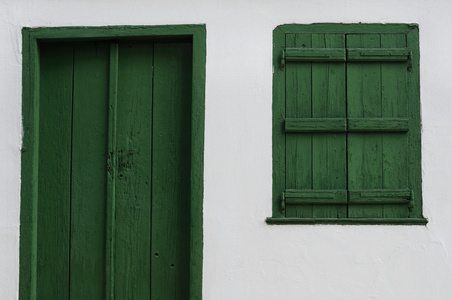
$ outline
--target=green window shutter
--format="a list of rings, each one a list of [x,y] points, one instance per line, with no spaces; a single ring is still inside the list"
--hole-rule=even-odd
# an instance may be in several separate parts
[[[367,24],[361,25],[319,24],[315,25],[282,25],[275,29],[274,36],[273,167],[273,217],[268,219],[268,223],[357,223],[426,224],[422,214],[420,159],[419,72],[418,31],[416,26]]]
[[[346,217],[347,210],[346,203],[346,136],[345,129],[346,125],[345,46],[345,34],[305,34],[286,34],[286,41],[286,54],[291,52],[298,55],[298,59],[286,60],[285,68],[286,76],[285,127],[285,137],[286,161],[285,180],[286,217],[298,217],[307,218],[326,217],[341,218]],[[304,196],[289,198],[290,192]]]
[[[361,54],[361,59],[347,61],[347,117],[355,121],[355,125],[367,123],[373,120],[375,130],[365,130],[348,132],[348,187],[353,196],[349,199],[349,218],[406,218],[410,216],[410,202],[386,203],[382,200],[390,200],[384,192],[388,190],[396,190],[400,191],[409,190],[409,164],[408,141],[411,131],[416,131],[416,127],[403,131],[398,131],[396,126],[405,127],[397,122],[387,122],[386,127],[380,125],[380,129],[375,128],[386,120],[406,120],[407,126],[409,114],[407,87],[409,72],[407,71],[408,60],[387,60],[395,57],[388,51],[374,51],[380,48],[386,48],[399,49],[398,54],[406,52],[406,34],[394,34],[347,34],[347,47],[349,55]],[[381,193],[373,193],[371,197],[366,197],[366,190],[379,190]],[[402,199],[411,200],[411,196]],[[393,201],[400,198],[394,196]],[[367,48],[374,50],[367,52]]]

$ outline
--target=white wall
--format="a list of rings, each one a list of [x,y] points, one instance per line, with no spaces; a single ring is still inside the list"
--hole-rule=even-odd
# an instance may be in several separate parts
[[[207,25],[207,53],[204,212],[204,270],[203,289],[204,299],[222,300],[249,299],[452,299],[452,154],[452,9],[452,1],[442,0],[284,0],[165,0],[95,0],[0,0],[0,299],[17,299],[19,274],[20,156],[22,134],[21,121],[21,27],[56,26],[140,25],[203,23]],[[271,213],[272,161],[271,121],[272,85],[272,30],[278,25],[286,23],[309,23],[334,22],[418,23],[420,27],[423,191],[424,214],[429,220],[428,226],[350,226],[328,225],[269,226],[264,221]]]

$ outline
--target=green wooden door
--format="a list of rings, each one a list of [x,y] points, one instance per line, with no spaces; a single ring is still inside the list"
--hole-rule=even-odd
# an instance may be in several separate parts
[[[188,299],[190,254],[190,176],[192,43],[188,42],[162,42],[100,41],[71,43],[44,43],[40,44],[39,138],[37,256],[37,299]]]

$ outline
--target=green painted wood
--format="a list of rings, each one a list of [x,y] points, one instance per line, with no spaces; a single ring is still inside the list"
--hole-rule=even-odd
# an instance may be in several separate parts
[[[301,64],[291,64],[287,64],[286,77],[286,131],[301,132],[311,132],[322,131],[326,132],[345,131],[346,124],[345,115],[345,87],[344,82],[345,64],[327,64],[323,63]],[[294,137],[286,134],[286,171],[286,189],[329,189],[346,188],[345,143],[345,135],[327,134],[305,134]],[[340,47],[345,48],[345,35],[337,35],[305,34],[303,35],[287,35],[288,40],[293,44],[286,43],[286,47],[293,46],[320,49],[328,49]],[[342,206],[327,206],[323,205],[319,207],[312,206],[294,207],[288,207],[286,216],[290,216],[294,211],[297,216],[307,216],[346,215],[346,209]],[[300,81],[299,74],[307,79]],[[290,144],[293,139],[297,139],[297,143]],[[298,94],[291,92],[298,90]]]
[[[185,112],[191,111],[191,104],[189,100],[191,93],[191,85],[189,79],[192,72],[192,47],[190,43],[156,43],[154,47],[154,100],[152,117],[154,123],[153,127],[152,180],[152,213],[151,290],[151,299],[182,299],[187,298],[189,293],[190,257],[189,251],[190,245],[190,217],[188,213],[190,208],[190,172],[191,116]]]
[[[101,26],[97,27],[74,26],[72,27],[49,27],[25,28],[34,38],[39,39],[65,40],[69,39],[100,40],[122,38],[126,38],[130,39],[146,37],[161,37],[168,39],[180,40],[182,38],[189,40],[196,34],[205,32],[205,24],[184,24],[182,25],[156,25],[152,26],[142,25]]]
[[[409,156],[408,141],[412,135],[419,131],[421,125],[418,123],[417,127],[410,124],[412,118],[408,104],[410,102],[419,102],[415,99],[410,99],[407,93],[409,89],[407,85],[409,75],[407,63],[381,63],[382,89],[382,118],[407,118],[407,124],[405,125],[410,130],[405,133],[394,133],[382,134],[383,176],[382,188],[387,189],[414,189],[416,185],[420,185],[420,179],[418,183],[409,183],[409,169],[415,167],[416,163],[420,165],[420,160],[415,160]],[[383,218],[390,218],[399,217],[401,218],[410,217],[411,213],[411,207],[387,204],[383,208]],[[381,34],[381,47],[406,47],[406,34]],[[411,201],[409,206],[412,206],[415,201]],[[420,89],[417,85],[414,89]]]
[[[116,154],[117,114],[118,73],[118,43],[110,43],[109,72],[109,95],[108,118],[108,139],[107,162],[107,190],[106,213],[107,216],[106,225],[106,299],[114,299],[114,290],[115,266],[114,262],[115,248],[115,241],[116,197],[116,170],[117,158]]]
[[[382,189],[383,173],[382,140],[381,133],[348,133],[348,190],[373,189]],[[382,117],[381,82],[381,71],[379,63],[365,62],[347,63],[347,116],[350,118],[373,118]],[[380,35],[376,34],[360,35],[351,34],[347,36],[347,48],[380,48]],[[371,205],[362,206],[358,205],[351,206],[348,210],[350,218],[377,218],[382,217],[383,210],[382,205]]]
[[[407,61],[410,57],[410,50],[406,49],[394,48],[376,48],[372,49],[366,48],[347,48],[347,61],[375,61],[375,62],[379,61],[392,62],[403,62]]]
[[[285,203],[290,205],[291,204],[327,204],[347,204],[347,190],[285,190],[284,195]]]
[[[362,191],[349,191],[349,203],[352,204],[404,204],[409,204],[411,201],[412,195],[411,191],[403,190],[378,190],[373,191],[369,190],[364,190]],[[391,207],[391,209],[395,209],[397,207]],[[384,209],[388,208],[385,205]],[[404,209],[406,210],[406,206]]]
[[[404,204],[408,205],[412,201],[402,198],[393,197],[395,198],[377,198],[379,197],[371,198],[365,198],[357,197],[355,198],[350,198],[349,203],[350,206],[354,205],[371,204],[369,205],[380,204],[385,204],[385,206],[388,204]]]
[[[347,128],[347,120],[344,118],[285,118],[285,132],[345,132]]]
[[[277,28],[273,32],[273,64],[274,68],[273,73],[273,96],[274,100],[272,104],[272,110],[273,114],[272,119],[272,134],[273,168],[272,173],[273,177],[272,194],[272,208],[273,216],[278,217],[285,216],[285,212],[281,206],[282,194],[286,187],[286,136],[284,133],[284,120],[286,116],[286,108],[285,93],[286,89],[285,80],[286,69],[281,67],[281,54],[286,46],[286,36],[282,31]]]
[[[407,161],[409,170],[408,177],[408,185],[413,192],[413,201],[411,205],[411,212],[410,217],[422,217],[422,188],[421,151],[420,96],[420,91],[419,87],[420,83],[419,75],[419,31],[418,27],[414,27],[406,34],[406,40],[407,48],[411,49],[412,55],[407,67],[407,71],[408,71],[406,80],[407,98],[406,96],[408,114],[410,118],[409,124],[410,128],[408,140],[406,143],[407,151]]]
[[[273,217],[279,219],[283,207],[287,218],[309,218],[320,219],[313,216],[317,210],[311,206],[295,207],[282,200],[281,182],[285,181],[287,189],[313,189],[315,182],[315,174],[329,174],[325,171],[315,172],[316,161],[323,163],[328,160],[314,157],[322,157],[322,152],[329,147],[321,146],[318,152],[313,143],[318,137],[333,133],[316,133],[310,129],[305,130],[302,119],[324,118],[324,115],[314,115],[318,104],[320,113],[325,112],[325,92],[320,89],[321,96],[309,103],[301,103],[308,93],[313,100],[317,92],[314,78],[317,72],[314,67],[318,65],[341,65],[341,63],[312,63],[291,61],[284,65],[285,73],[281,72],[282,46],[291,51],[305,51],[299,49],[326,48],[341,48],[337,46],[323,46],[321,37],[333,34],[346,36],[347,42],[345,47],[350,54],[351,60],[347,62],[347,74],[343,76],[348,98],[343,100],[347,105],[347,115],[339,117],[347,118],[347,144],[345,157],[347,161],[346,187],[349,191],[364,190],[413,190],[407,206],[408,199],[397,197],[365,197],[363,202],[375,201],[365,205],[350,203],[350,208],[346,216],[368,220],[376,218],[400,219],[415,218],[422,219],[421,178],[420,173],[419,64],[418,31],[416,24],[326,24],[304,25],[289,24],[278,26],[274,32],[274,99],[273,108],[279,110],[273,117],[273,154],[274,160]],[[280,99],[285,99],[285,114],[284,133],[288,128],[289,134],[281,133],[281,119],[280,115],[282,102]],[[276,143],[285,137],[285,156]],[[302,81],[301,70],[305,70],[304,77],[309,78],[309,67],[312,78]],[[284,176],[277,176],[277,172],[285,168]],[[331,82],[331,78],[327,77],[323,83]],[[297,139],[306,139],[297,144]],[[328,183],[328,178],[319,181]],[[326,128],[330,124],[321,124]]]
[[[190,201],[190,276],[189,299],[202,299],[202,284],[203,278],[202,274],[203,256],[203,186],[204,180],[203,173],[204,167],[203,163],[204,153],[204,110],[205,88],[206,41],[206,30],[205,25],[196,25],[192,38],[192,56],[192,81],[191,88],[192,92],[191,105],[191,146],[190,150],[191,154]]]
[[[428,222],[428,220],[424,218],[418,218],[412,217],[414,218],[267,218],[266,220],[267,224],[274,225],[298,225],[296,224],[305,225],[331,224],[344,225],[409,225],[426,225]]]
[[[334,190],[347,188],[346,153],[346,133],[312,133],[312,189],[316,190],[325,189],[329,189]],[[312,63],[312,118],[346,118],[345,66],[345,63]],[[312,47],[321,48],[345,48],[345,35],[341,34],[312,34]],[[347,208],[343,205],[322,205],[314,207],[312,217],[346,217]]]
[[[384,118],[347,118],[347,131],[352,132],[404,132],[408,131],[409,127],[409,122],[408,118]],[[387,74],[393,79],[397,81],[397,77],[391,74]],[[398,92],[393,91],[395,95]],[[401,78],[404,78],[403,73]],[[384,70],[384,66],[382,66],[383,71]],[[386,79],[384,83],[387,83]]]
[[[286,62],[299,61],[314,61],[318,62],[321,61],[331,62],[333,61],[342,62],[346,60],[346,52],[344,48],[299,48],[295,49],[287,48],[284,52],[284,57]]]
[[[281,193],[286,189],[300,189],[305,190],[313,188],[312,183],[312,133],[304,133],[302,134],[285,134],[285,160],[281,161],[285,164],[285,185]],[[312,63],[308,62],[298,62],[287,64],[285,68],[285,77],[283,82],[285,93],[285,118],[312,118]],[[311,34],[286,34],[285,48],[303,47],[312,48],[312,38]],[[286,207],[286,217],[312,217],[313,209],[312,205],[305,205],[303,206],[290,206]],[[283,118],[280,125],[283,128]],[[280,101],[284,104],[284,99]]]
[[[109,45],[104,42],[77,43],[74,47],[73,129],[72,134],[71,230],[70,290],[70,297],[74,299],[93,298],[100,299],[105,297],[105,247],[106,201],[107,171],[108,113],[107,109],[109,104]]]
[[[343,132],[406,132],[409,128],[409,122],[408,118],[329,118],[287,118],[284,120],[285,132]]]
[[[300,33],[312,33],[329,34],[333,33],[340,34],[373,34],[396,33],[394,34],[412,32],[418,29],[418,24],[393,24],[389,23],[383,24],[374,23],[364,24],[355,24],[321,23],[308,25],[300,24],[288,24],[280,25],[275,29],[287,34]]]
[[[39,84],[34,84],[39,81],[38,71],[39,61],[37,58],[37,41],[31,37],[27,29],[22,29],[22,94],[23,136],[21,152],[21,181],[20,246],[19,275],[20,273],[19,288],[19,299],[36,299],[37,237],[37,194],[38,186],[37,182],[38,178],[38,153],[37,140],[39,140],[39,126],[35,126],[38,122],[39,118],[38,114],[39,110],[35,105],[39,105],[39,101],[30,101],[39,98],[35,92],[39,90]]]
[[[151,175],[153,166],[151,161],[152,151],[152,134],[153,76],[153,43],[121,43],[119,47],[118,70],[118,102],[117,125],[117,143],[115,153],[117,161],[116,168],[116,195],[115,268],[115,299],[150,299],[150,285],[153,285],[150,274],[151,244],[151,188],[152,182]]]
[[[357,121],[352,119],[348,123],[350,131],[408,131],[409,126],[408,123],[406,103],[406,64],[395,64],[383,62],[374,65],[374,69],[379,68],[380,86],[375,87],[374,94],[382,98],[374,100],[381,104],[379,110],[381,114],[378,118],[371,120],[361,120]],[[388,188],[395,189],[408,187],[407,182],[407,177],[408,173],[407,162],[406,134],[381,133],[380,137],[374,136],[374,146],[370,150],[374,150],[375,155],[371,159],[374,163],[374,171],[369,170],[370,174],[374,174],[372,181],[363,182],[361,187],[370,189],[377,188]],[[381,47],[405,47],[406,43],[404,34],[383,34],[379,36]],[[389,205],[381,206],[381,217],[389,218],[394,217],[409,217],[409,210],[407,206]],[[380,206],[376,205],[370,209],[362,207],[368,211],[374,210],[374,216],[380,216]],[[365,161],[364,155],[365,149],[359,150],[355,147],[352,154],[357,154],[357,151],[362,151],[361,160]],[[363,168],[363,176],[368,174]],[[369,135],[366,135],[362,138],[369,139]],[[355,212],[355,205],[350,211]],[[359,176],[359,171],[353,175]],[[375,203],[382,202],[381,200],[376,200]],[[356,189],[353,185],[350,189]],[[372,68],[368,64],[367,68]],[[380,142],[376,141],[379,137]],[[358,209],[362,208],[358,205]]]
[[[34,152],[31,152],[33,164],[32,165],[32,175],[31,190],[34,200],[31,206],[31,217],[32,215],[31,224],[32,235],[31,248],[32,254],[30,258],[32,271],[31,278],[32,279],[30,296],[35,298],[37,290],[37,279],[38,275],[37,270],[38,257],[37,250],[37,243],[38,237],[37,233],[38,229],[38,200],[37,202],[39,187],[38,183],[39,165],[39,126],[32,126],[32,136],[34,139],[31,145],[25,146]],[[40,73],[39,68],[40,64],[39,60],[38,43],[36,39],[32,36],[30,38],[30,76],[32,81],[31,84],[30,98],[38,101],[32,101],[32,107],[33,111],[32,113],[34,122],[39,124],[39,104],[40,84],[32,84],[35,82],[40,82]]]
[[[401,190],[393,190],[395,191],[390,190],[386,190],[374,191],[367,190],[363,191],[354,191],[360,194],[360,197],[364,198],[383,197],[390,198],[394,197],[398,197],[408,199],[412,198],[411,197],[411,191]]]
[[[73,53],[72,44],[44,43],[40,49],[40,101],[39,106],[40,118],[43,122],[39,128],[40,145],[39,150],[39,178],[38,182],[39,188],[38,197],[43,200],[38,203],[38,232],[37,251],[38,255],[37,262],[37,299],[69,299],[69,284],[70,236],[70,221],[71,167],[71,151],[72,111]]]
[[[61,73],[52,74],[46,82],[50,87],[46,89],[53,92],[52,87],[55,81],[70,88],[68,107],[71,116],[73,86],[74,109],[73,134],[71,142],[71,117],[67,118],[69,125],[67,158],[57,159],[55,163],[68,163],[68,180],[72,166],[72,183],[68,182],[68,187],[72,187],[72,194],[67,196],[68,212],[72,214],[71,223],[67,219],[68,234],[71,226],[70,255],[67,250],[67,287],[69,295],[69,272],[71,297],[85,297],[87,292],[99,296],[105,293],[107,298],[140,298],[150,299],[152,291],[154,299],[173,293],[170,299],[186,298],[189,292],[190,251],[190,228],[184,225],[189,223],[191,156],[186,150],[191,144],[190,115],[185,113],[191,109],[190,95],[191,91],[191,43],[159,45],[159,54],[154,58],[152,43],[129,43],[120,45],[103,43],[82,43],[76,45],[74,59],[70,45],[67,62],[70,68],[68,83],[61,82]],[[151,267],[151,241],[154,237],[163,257]],[[152,151],[152,115],[156,114],[158,135],[154,143],[155,163],[151,163]],[[95,275],[80,277],[81,271],[94,270],[105,261],[100,260],[100,255],[105,255],[106,274],[100,268]],[[151,198],[152,172],[156,179],[153,191],[155,205],[161,208],[153,216],[151,210]],[[160,79],[153,81],[153,59],[157,60],[155,71]],[[52,106],[58,97],[54,96],[46,104]],[[89,282],[83,280],[91,280],[90,289],[81,287]],[[157,263],[165,261],[169,264],[164,268]],[[44,168],[53,177],[54,169]],[[151,234],[151,219],[156,223]],[[74,65],[74,80],[72,81],[72,61]],[[47,287],[51,292],[53,283],[49,282]],[[82,170],[90,173],[82,178]],[[158,87],[154,97],[153,84]],[[60,106],[54,106],[54,110],[60,111]],[[155,272],[151,281],[151,268]],[[69,199],[73,203],[69,210]],[[154,114],[153,105],[158,109]],[[51,154],[62,149],[56,148]],[[167,85],[174,87],[168,91]],[[71,143],[73,153],[71,162]]]
[[[175,25],[173,26],[123,26],[88,28],[84,27],[70,28],[24,28],[23,33],[23,98],[24,136],[22,154],[21,230],[20,267],[20,299],[35,299],[38,273],[36,272],[37,252],[38,176],[38,152],[40,124],[38,115],[39,109],[39,62],[38,41],[81,38],[85,39],[96,39],[108,37],[132,37],[143,36],[147,37],[164,36],[168,38],[193,41],[193,71],[191,83],[193,87],[191,91],[191,116],[189,126],[192,130],[191,144],[189,146],[191,188],[189,192],[190,204],[190,235],[189,252],[190,260],[189,264],[190,280],[189,295],[190,299],[201,299],[202,291],[202,208],[203,174],[203,157],[205,62],[205,25]],[[108,108],[109,97],[105,102],[103,121],[105,127],[104,140],[105,151],[112,145],[106,143],[109,138],[111,142],[111,124]],[[104,265],[107,260],[105,243],[104,239],[101,254],[106,257],[100,260]],[[104,157],[105,168],[112,165],[111,158]],[[104,52],[108,61],[108,46]],[[108,69],[105,78],[108,83]],[[104,181],[104,190],[108,185]],[[88,275],[86,279],[90,279],[93,275]],[[100,130],[94,126],[93,131]],[[89,282],[88,290],[92,289]],[[97,53],[101,58],[103,53]],[[105,181],[108,176],[105,172]],[[107,274],[99,277],[105,278]],[[41,120],[42,125],[46,120]],[[93,104],[97,107],[98,102]],[[88,234],[87,239],[91,238]]]

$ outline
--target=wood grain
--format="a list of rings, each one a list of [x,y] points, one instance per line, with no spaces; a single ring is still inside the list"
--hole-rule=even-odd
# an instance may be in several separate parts
[[[72,158],[71,205],[71,250],[70,273],[70,297],[79,299],[94,298],[100,299],[104,297],[105,291],[105,261],[106,217],[107,155],[108,123],[109,57],[109,45],[105,42],[88,42],[74,45],[74,82],[73,105]]]
[[[347,189],[346,144],[346,133],[316,133],[312,135],[312,178],[313,182],[312,187],[315,190],[328,189]],[[343,62],[326,63],[312,63],[312,118],[346,118],[345,66]],[[321,48],[345,48],[345,35],[341,34],[312,34],[312,47]],[[343,205],[322,205],[316,206],[313,210],[313,217],[329,217],[336,218],[345,217],[347,212],[347,207]]]
[[[152,165],[151,161],[152,149],[152,137],[153,73],[153,43],[121,43],[119,47],[118,84],[117,144],[115,154],[117,158],[116,173],[116,193],[115,278],[115,297],[121,299],[149,299],[151,278],[150,274],[151,240],[151,175]]]
[[[155,56],[154,63],[154,101],[152,117],[154,121],[153,131],[152,178],[152,224],[151,277],[152,281],[151,292],[151,299],[187,299],[189,292],[190,256],[188,250],[190,246],[190,219],[188,213],[190,209],[190,169],[191,119],[190,115],[191,107],[191,85],[189,80],[192,69],[191,60],[192,52],[191,43],[156,43],[154,49]]]
[[[184,72],[184,85],[189,87],[185,99],[190,107],[184,107],[184,127],[191,129],[187,152],[188,176],[191,186],[187,192],[188,208],[182,213],[190,217],[188,222],[184,222],[189,242],[185,242],[186,267],[183,298],[200,299],[202,294],[202,207],[205,57],[205,25],[173,25],[169,26],[135,26],[48,28],[23,28],[23,100],[24,134],[22,153],[20,278],[20,299],[25,299],[114,298],[114,258],[115,188],[115,161],[112,149],[116,148],[114,141],[115,123],[114,95],[116,88],[112,56],[109,57],[110,42],[107,38],[114,38],[113,45],[118,43],[117,37],[128,37],[129,42],[139,36],[153,41],[160,36],[164,36],[166,41],[184,40],[189,42],[183,47],[186,54],[183,64],[190,64],[189,71]],[[91,40],[99,38],[103,42],[87,42],[71,39],[87,37]],[[150,241],[150,235],[139,239]],[[146,118],[152,122],[152,112]],[[146,285],[149,297],[150,281]],[[42,87],[45,93],[38,93]],[[197,50],[192,53],[192,46]]]
[[[295,135],[289,134],[285,134],[285,163],[286,167],[285,178],[285,189],[312,189],[312,133],[304,133]],[[312,118],[312,63],[308,62],[286,63],[285,82],[285,88],[286,92],[285,107],[285,118]],[[301,47],[312,48],[312,35],[308,33],[304,34],[286,34],[286,48]],[[286,217],[312,217],[313,209],[312,205],[304,205],[303,207],[295,206],[286,208]]]
[[[39,190],[38,197],[43,201],[39,201],[38,212],[38,233],[39,237],[37,245],[38,255],[37,274],[37,288],[36,295],[38,299],[53,299],[64,298],[68,299],[69,295],[70,228],[71,162],[72,101],[73,63],[73,49],[71,44],[46,43],[42,45],[40,61],[41,72],[40,93],[40,117],[42,121],[39,130],[40,141],[39,154]]]
[[[352,190],[357,189],[377,189],[382,188],[382,138],[380,133],[348,133],[348,189]],[[347,116],[350,118],[376,118],[382,116],[381,89],[381,72],[379,63],[365,62],[347,64]],[[347,47],[374,48],[380,48],[380,35],[376,34],[355,35],[347,35]],[[382,205],[368,206],[353,205],[349,209],[349,217],[367,217],[371,218],[382,217]]]
[[[396,25],[392,26],[315,24],[317,25],[282,25],[274,30],[274,62],[279,68],[274,74],[274,85],[273,146],[274,153],[273,220],[284,218],[314,219],[320,222],[330,217],[342,220],[347,217],[366,219],[373,224],[377,218],[388,219],[388,223],[396,223],[393,218],[422,218],[420,182],[420,146],[418,67],[418,28],[413,25]],[[316,196],[298,199],[287,197],[289,190],[308,191],[324,191],[331,189],[349,190],[349,206],[342,216],[333,206],[331,211],[326,210],[328,200],[321,198],[322,205],[315,205]],[[383,196],[392,191],[411,190],[409,198]],[[358,197],[356,191],[383,191],[371,197]],[[347,53],[346,64],[336,61],[339,53]],[[347,137],[345,145],[341,147],[341,136]],[[282,123],[284,131],[280,131]]]

